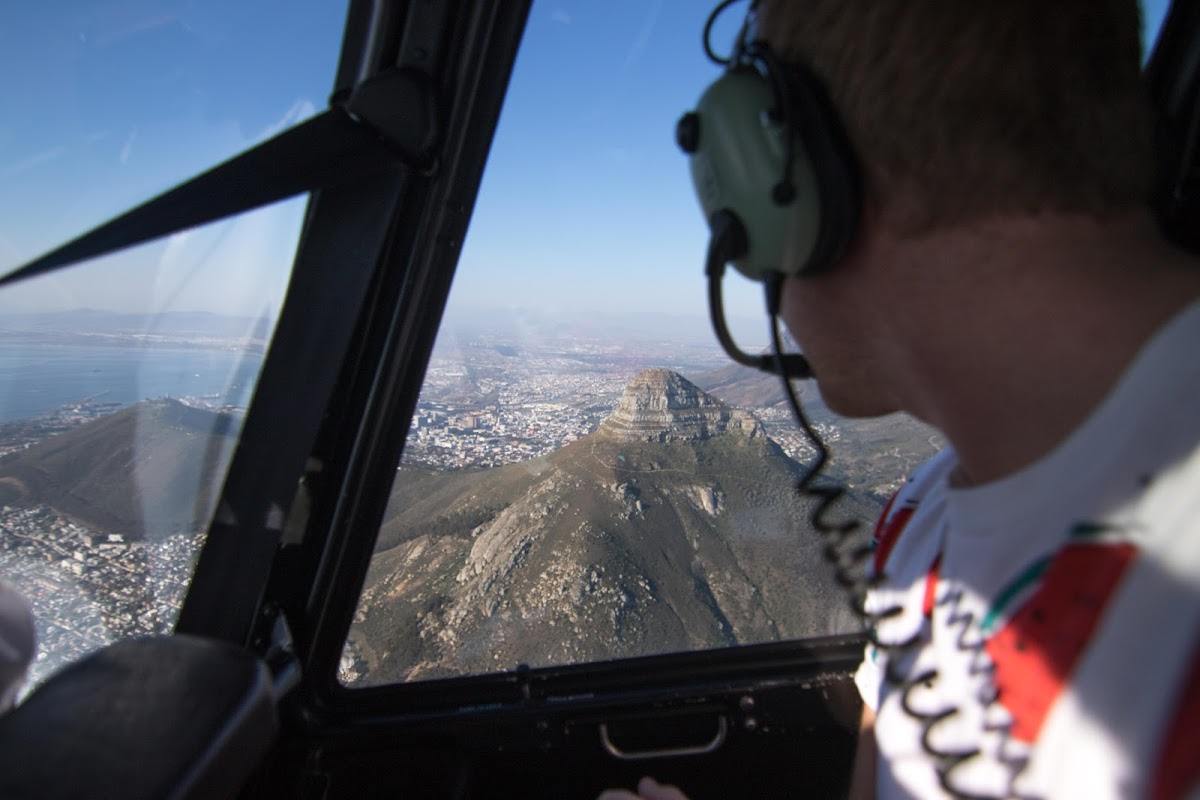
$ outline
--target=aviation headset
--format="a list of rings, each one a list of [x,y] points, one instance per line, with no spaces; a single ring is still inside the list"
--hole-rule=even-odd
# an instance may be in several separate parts
[[[710,59],[726,68],[724,74],[706,89],[695,110],[687,113],[677,122],[676,141],[689,156],[695,190],[711,231],[706,265],[711,321],[720,344],[735,362],[780,375],[792,413],[817,453],[797,483],[797,493],[813,500],[810,525],[824,540],[826,558],[831,561],[871,644],[890,656],[885,680],[900,692],[902,709],[922,726],[921,747],[933,760],[940,786],[956,799],[980,797],[955,785],[955,770],[979,754],[978,750],[946,752],[932,745],[929,731],[960,713],[955,707],[927,714],[910,703],[910,695],[938,678],[934,669],[911,676],[895,665],[920,644],[920,633],[902,642],[879,640],[878,624],[902,611],[897,605],[869,612],[865,602],[868,592],[883,576],[867,576],[864,566],[871,557],[872,545],[860,536],[856,519],[831,520],[830,511],[845,489],[819,479],[830,453],[799,404],[789,379],[813,377],[805,357],[782,352],[779,316],[781,284],[786,277],[804,278],[836,267],[855,237],[862,205],[862,179],[858,161],[821,80],[804,64],[782,62],[766,43],[752,38],[757,0],[752,0],[733,55],[727,58],[716,57],[710,45],[711,29],[721,13],[738,0],[722,0],[710,15],[703,31],[704,48]],[[729,261],[746,277],[765,284],[773,354],[753,356],[738,349],[725,326],[720,284]],[[966,644],[960,635],[957,647],[966,650],[984,646]],[[996,729],[1007,738],[1010,724]]]
[[[710,47],[711,30],[718,16],[737,0],[722,0],[710,15],[704,29],[704,47],[709,58],[727,70],[704,91],[695,110],[684,114],[676,126],[677,144],[689,155],[692,180],[711,233],[707,271],[710,282],[710,308],[718,340],[736,362],[795,378],[812,377],[806,361],[801,356],[750,356],[736,347],[728,335],[721,306],[720,283],[725,265],[730,262],[746,277],[767,284],[768,312],[777,316],[779,287],[785,277],[812,275],[831,268],[844,256],[856,233],[862,204],[862,174],[845,131],[820,78],[805,64],[781,61],[766,42],[754,39],[756,2],[752,2],[732,56],[719,58]]]

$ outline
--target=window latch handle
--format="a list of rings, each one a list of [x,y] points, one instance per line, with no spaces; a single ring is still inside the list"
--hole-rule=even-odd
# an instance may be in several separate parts
[[[610,738],[607,723],[600,723],[599,728],[601,744],[608,753],[617,759],[630,761],[672,757],[693,756],[709,754],[721,747],[727,737],[728,725],[725,715],[717,715],[717,731],[712,739],[702,744],[632,751],[620,749]]]

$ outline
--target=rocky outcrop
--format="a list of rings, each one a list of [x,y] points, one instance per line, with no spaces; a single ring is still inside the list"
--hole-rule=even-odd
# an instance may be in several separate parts
[[[765,435],[761,423],[749,413],[730,407],[703,391],[679,374],[665,369],[650,369],[639,373],[628,385],[615,410],[601,425],[599,431],[601,435],[621,441],[663,442],[704,440],[723,433],[735,433],[750,439]]]
[[[714,485],[694,485],[686,488],[686,495],[697,508],[712,516],[716,516],[724,510],[725,502],[723,493]]]

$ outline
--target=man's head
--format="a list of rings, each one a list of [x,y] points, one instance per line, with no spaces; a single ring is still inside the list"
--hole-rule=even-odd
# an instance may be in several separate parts
[[[947,232],[994,226],[997,220],[1063,217],[1106,219],[1126,216],[1144,207],[1150,189],[1152,157],[1148,111],[1141,84],[1138,12],[1135,0],[1013,0],[1003,3],[968,3],[956,0],[760,0],[759,33],[785,61],[804,62],[825,81],[863,168],[865,204],[859,238],[843,262],[826,275],[789,281],[784,296],[784,316],[816,367],[826,399],[843,414],[868,415],[894,410],[898,403],[877,373],[887,353],[878,346],[887,331],[889,292],[895,289],[895,271],[938,256],[935,241]]]

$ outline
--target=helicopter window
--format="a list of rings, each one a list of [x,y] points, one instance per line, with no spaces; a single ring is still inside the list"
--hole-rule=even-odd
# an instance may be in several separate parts
[[[33,606],[39,645],[30,685],[83,654],[122,637],[171,631],[250,401],[285,290],[307,198],[299,197],[0,290],[0,577],[17,587]]]
[[[307,199],[302,196],[126,249],[0,289],[0,578],[14,584],[33,605],[39,648],[28,687],[82,654],[121,637],[171,631],[226,472],[286,289]],[[14,5],[0,13],[0,68],[9,80],[0,144],[0,268],[7,271],[164,189],[300,122],[324,104],[337,58],[346,5],[264,3],[126,4]]]
[[[1142,16],[1143,63],[1148,60],[1153,50],[1154,45],[1157,40],[1170,5],[1170,0],[1139,0]]]
[[[101,3],[6,3],[0,11],[0,75],[4,76],[5,110],[0,126],[0,268],[8,270],[300,121],[324,107],[332,81],[346,13],[346,2],[268,0],[250,3],[236,1],[147,3],[125,0]]]
[[[690,4],[626,2],[616,4],[534,3],[455,280],[396,477],[392,497],[340,664],[339,679],[352,687],[554,665],[853,632],[856,628],[791,488],[808,451],[786,409],[777,379],[730,366],[713,337],[705,313],[702,264],[706,235],[673,134],[675,121],[715,75],[696,41],[708,8]],[[853,487],[843,512],[870,522],[905,472],[942,444],[932,430],[901,416],[854,425],[833,418],[809,386],[804,395],[837,453],[841,474]],[[727,301],[735,333],[749,347],[766,347],[767,333],[758,286],[732,284]],[[716,35],[731,42],[738,22],[723,19]]]

